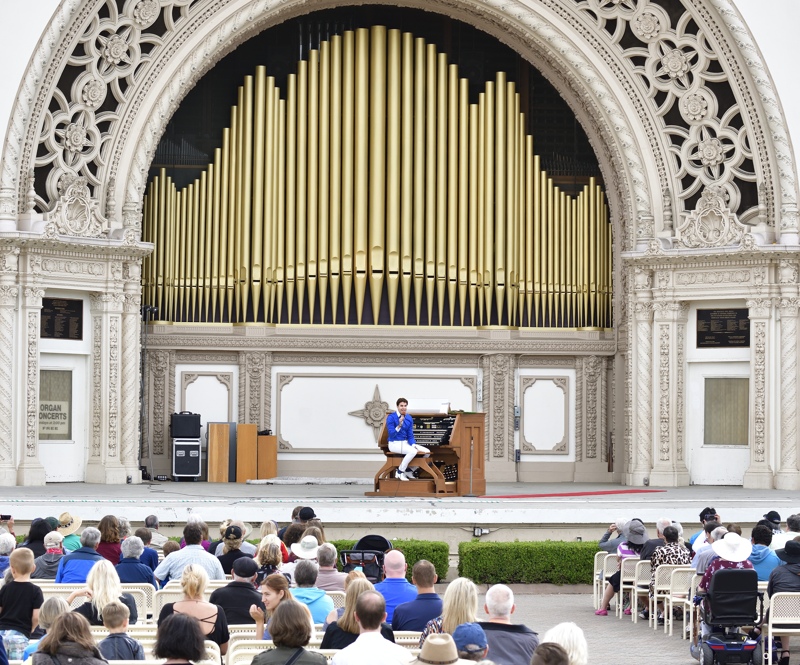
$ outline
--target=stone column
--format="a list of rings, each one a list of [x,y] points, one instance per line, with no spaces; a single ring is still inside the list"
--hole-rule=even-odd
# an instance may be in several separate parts
[[[657,378],[653,377],[653,382],[656,393],[657,416],[654,420],[656,427],[653,467],[650,474],[650,484],[657,486],[689,486],[689,475],[684,458],[684,403],[683,396],[684,370],[683,366],[686,322],[688,317],[688,308],[684,302],[661,301],[654,303],[654,325],[655,329]]]
[[[780,392],[781,396],[780,415],[780,424],[781,430],[779,460],[780,466],[775,478],[775,488],[785,490],[800,490],[800,473],[798,469],[798,433],[797,420],[798,414],[797,375],[798,371],[797,352],[798,308],[800,302],[797,296],[797,285],[793,286],[794,295],[787,295],[781,286],[782,296],[780,302]]]
[[[19,401],[13,398],[13,368],[15,347],[13,343],[18,304],[19,288],[17,284],[17,272],[19,249],[15,248],[0,257],[0,410],[0,486],[12,486],[16,484],[16,470],[14,444],[16,438],[13,433],[15,405],[19,408]]]
[[[127,475],[121,461],[121,378],[122,314],[125,297],[123,293],[91,294],[92,326],[92,356],[91,360],[92,374],[91,419],[92,425],[90,454],[86,472],[86,482],[114,484],[125,484]]]
[[[487,458],[486,479],[490,481],[512,481],[516,480],[514,441],[515,437],[514,422],[514,372],[510,356],[503,354],[484,356],[482,363],[483,373],[483,396],[484,410],[487,414],[486,435]]]
[[[124,263],[123,274],[125,281],[122,321],[121,398],[122,425],[121,430],[121,449],[120,462],[133,483],[141,483],[141,473],[139,467],[140,417],[140,342],[141,320],[141,300],[139,283],[141,270],[140,263],[136,261]]]
[[[648,478],[651,468],[653,441],[653,425],[652,421],[653,397],[652,378],[653,312],[651,287],[652,273],[648,270],[636,268],[634,272],[634,282],[635,294],[632,309],[634,323],[629,355],[631,366],[631,380],[630,393],[634,398],[631,411],[632,421],[631,425],[632,437],[629,466],[624,482],[629,485],[642,486]]]
[[[25,336],[23,362],[20,368],[20,376],[24,377],[25,420],[24,437],[24,447],[21,459],[17,469],[17,484],[23,486],[45,485],[45,471],[38,458],[39,375],[40,354],[39,347],[42,299],[45,290],[37,286],[25,286],[23,294],[23,305],[21,316]]]
[[[769,420],[767,416],[767,405],[771,397],[769,393],[768,360],[768,351],[771,352],[769,325],[773,303],[771,298],[759,298],[746,301],[749,309],[751,357],[750,362],[750,423],[749,427],[750,453],[750,464],[744,476],[743,484],[744,488],[756,488],[771,489],[773,485],[773,474],[770,467],[769,450]]]

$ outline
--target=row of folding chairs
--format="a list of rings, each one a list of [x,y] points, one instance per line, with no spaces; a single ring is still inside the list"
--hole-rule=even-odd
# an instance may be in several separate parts
[[[254,657],[264,651],[275,647],[271,640],[251,640],[230,642],[226,659],[226,665],[249,665]],[[399,631],[394,633],[396,643],[408,649],[410,654],[415,656],[419,654],[419,644],[420,632],[409,631],[406,636],[405,631]],[[309,643],[306,649],[324,654],[329,661],[340,650],[323,650],[319,648],[321,638]]]

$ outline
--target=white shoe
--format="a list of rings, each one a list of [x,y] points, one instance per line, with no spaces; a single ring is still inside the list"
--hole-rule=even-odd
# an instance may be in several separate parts
[[[408,481],[409,479],[406,475],[406,473],[398,469],[395,474],[395,478],[402,481]]]

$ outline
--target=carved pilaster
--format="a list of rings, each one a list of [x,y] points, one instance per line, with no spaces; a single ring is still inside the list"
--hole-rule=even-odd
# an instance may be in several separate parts
[[[629,394],[636,397],[633,405],[633,440],[631,444],[632,457],[626,483],[633,485],[642,485],[649,474],[651,466],[653,440],[652,403],[653,397],[652,388],[652,341],[653,337],[652,302],[643,296],[634,303],[635,335],[631,351],[632,359],[632,383]],[[640,276],[637,269],[637,283]]]
[[[581,398],[576,400],[576,411],[583,413],[583,431],[576,431],[576,465],[574,478],[575,482],[601,477],[597,475],[607,472],[606,454],[605,409],[606,382],[607,376],[605,358],[600,356],[589,356],[577,360],[578,372],[577,382]],[[582,450],[582,455],[578,458],[578,452]]]
[[[169,383],[169,351],[148,351],[148,366],[150,373],[150,388],[148,392],[151,404],[148,409],[150,416],[149,434],[151,438],[151,451],[153,457],[163,457],[167,448],[167,434],[166,425],[169,412],[167,395]]]
[[[0,485],[9,486],[16,484],[16,472],[15,461],[12,448],[14,413],[14,405],[18,403],[13,397],[13,373],[12,369],[14,356],[13,333],[16,322],[16,311],[18,303],[19,288],[16,284],[7,282],[16,278],[4,275],[0,279],[4,280],[0,285]]]
[[[798,307],[800,303],[797,297],[785,297],[780,299],[780,380],[781,412],[780,467],[775,477],[775,486],[779,489],[800,490],[800,475],[798,471],[798,435],[797,418],[798,414],[797,375],[798,370],[797,353]]]
[[[25,327],[25,365],[24,369],[25,385],[25,408],[24,451],[17,470],[17,485],[42,485],[46,482],[44,470],[38,458],[39,362],[39,342],[42,299],[45,291],[37,287],[25,287],[23,294],[22,320]]]
[[[747,301],[751,331],[750,387],[750,464],[744,476],[743,486],[749,488],[773,488],[773,475],[771,470],[767,444],[769,424],[766,411],[768,397],[768,353],[769,333],[768,324],[771,317],[773,302],[771,298],[755,298]]]
[[[240,354],[239,411],[239,421],[245,423],[256,423],[260,430],[269,427],[270,410],[268,402],[271,391],[270,384],[271,363],[272,363],[271,353],[265,352],[244,352]]]
[[[135,483],[141,480],[138,466],[140,401],[139,379],[140,363],[140,351],[141,299],[135,282],[127,282],[125,288],[122,321],[121,396],[121,411],[122,415],[120,439],[121,451],[120,459],[122,464]]]
[[[487,430],[489,437],[487,443],[488,461],[486,473],[488,479],[499,481],[504,480],[514,480],[514,461],[515,457],[514,444],[514,373],[510,355],[498,354],[485,357],[483,362],[484,380],[484,407],[488,417]]]
[[[651,485],[670,486],[689,485],[689,475],[683,459],[683,444],[678,432],[682,429],[683,415],[680,411],[683,399],[679,399],[679,388],[683,383],[682,369],[678,368],[684,351],[677,346],[684,343],[684,329],[689,307],[683,302],[659,301],[654,304],[655,337],[657,348],[656,365],[658,374],[654,382],[656,393],[657,415],[657,428],[655,440],[656,454],[650,476]]]

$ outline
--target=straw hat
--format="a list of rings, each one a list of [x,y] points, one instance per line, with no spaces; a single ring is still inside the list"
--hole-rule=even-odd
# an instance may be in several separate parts
[[[56,530],[64,536],[70,535],[76,532],[80,527],[82,523],[82,519],[80,517],[74,516],[68,512],[62,512],[58,519],[59,524]]]
[[[291,545],[291,549],[295,556],[301,559],[316,559],[319,547],[316,537],[310,535],[303,537],[299,543],[294,543]]]
[[[742,562],[748,559],[752,552],[752,545],[750,541],[740,536],[734,532],[727,532],[723,538],[712,543],[713,550],[721,559],[733,562]]]
[[[417,658],[411,663],[419,663],[429,665],[469,665],[470,661],[459,658],[457,648],[452,636],[445,633],[435,633],[427,636],[420,652]]]

